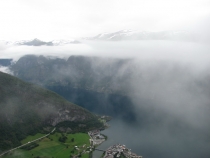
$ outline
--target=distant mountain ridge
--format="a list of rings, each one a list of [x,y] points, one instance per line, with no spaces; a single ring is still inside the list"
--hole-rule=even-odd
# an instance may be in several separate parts
[[[0,59],[0,67],[3,66],[10,66],[12,62],[12,59]]]
[[[19,46],[23,45],[28,46],[61,46],[69,44],[77,44],[81,42],[79,41],[74,39],[70,40],[54,40],[47,42],[40,40],[36,38],[35,39],[29,40],[12,41],[0,41],[0,42],[5,44],[6,45],[12,46],[13,45]]]
[[[120,31],[108,33],[102,33],[92,37],[86,37],[83,39],[88,40],[100,40],[111,41],[128,40],[181,40],[190,40],[194,37],[189,32],[185,31],[166,31],[154,32],[142,31],[126,30],[122,30]]]
[[[105,41],[112,41],[131,40],[176,40],[193,41],[197,41],[199,37],[198,38],[196,34],[193,34],[187,31],[181,31],[183,30],[177,31],[162,31],[152,32],[148,31],[130,30],[120,30],[120,31],[105,33],[101,33],[95,36],[79,38],[77,39],[84,40],[91,40],[98,41],[96,40]],[[13,45],[17,45],[36,46],[61,46],[71,44],[77,44],[82,42],[80,41],[75,39],[65,40],[59,40],[43,41],[39,39],[35,38],[31,40],[10,41],[6,41],[0,40],[0,43],[5,43],[3,44],[11,46]]]

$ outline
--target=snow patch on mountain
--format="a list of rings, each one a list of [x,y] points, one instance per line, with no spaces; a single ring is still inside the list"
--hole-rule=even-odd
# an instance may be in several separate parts
[[[49,42],[52,42],[54,46],[60,46],[68,44],[73,44],[80,43],[80,42],[74,39],[70,39],[72,40],[54,40]]]
[[[22,45],[31,46],[44,46],[42,45],[49,46],[61,46],[69,44],[75,44],[80,43],[80,42],[74,39],[68,40],[54,40],[47,42],[40,40],[36,38],[35,39],[29,40],[12,41],[7,41],[1,40],[0,43],[0,47],[1,45],[10,46],[18,46]]]
[[[128,40],[190,40],[194,39],[192,35],[186,31],[168,31],[152,32],[133,30],[120,30],[120,31],[108,33],[102,33],[92,37],[87,37],[82,39],[89,40],[100,40],[111,41]]]

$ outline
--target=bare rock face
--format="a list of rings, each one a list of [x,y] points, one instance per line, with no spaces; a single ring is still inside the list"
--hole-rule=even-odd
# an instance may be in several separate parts
[[[72,110],[72,112],[70,111],[71,112],[66,112],[69,110],[64,109],[60,109],[57,113],[57,115],[53,117],[50,123],[52,126],[56,126],[58,123],[66,121],[76,122],[79,121],[83,121],[87,118],[86,117],[85,115],[80,115],[80,112],[76,110]]]

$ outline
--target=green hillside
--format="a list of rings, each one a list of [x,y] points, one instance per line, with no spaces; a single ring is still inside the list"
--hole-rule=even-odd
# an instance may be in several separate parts
[[[55,93],[32,84],[26,83],[21,80],[4,73],[0,72],[0,133],[0,152],[13,147],[21,144],[20,140],[24,139],[28,134],[33,135],[39,132],[43,133],[47,133],[51,130],[53,126],[58,126],[58,130],[60,130],[63,132],[68,132],[72,133],[81,131],[82,132],[95,128],[103,126],[97,119],[97,117],[86,110],[78,106],[67,101],[63,98]]]

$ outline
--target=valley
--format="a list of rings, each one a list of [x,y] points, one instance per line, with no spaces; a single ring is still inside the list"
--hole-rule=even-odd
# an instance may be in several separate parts
[[[99,57],[71,56],[67,59],[55,58],[50,58],[43,56],[28,55],[19,59],[15,64],[11,65],[10,69],[16,77],[20,78],[25,81],[37,84],[55,92],[66,99],[83,107],[97,114],[112,116],[114,121],[110,128],[103,132],[110,138],[99,146],[100,148],[106,145],[105,149],[115,144],[124,144],[132,149],[136,153],[144,157],[156,157],[165,158],[170,157],[174,158],[179,157],[196,157],[200,155],[209,155],[208,144],[209,136],[208,132],[209,126],[207,122],[210,120],[209,114],[209,98],[210,90],[209,74],[205,69],[199,70],[195,69],[196,65],[192,66],[174,61],[153,61],[149,62],[132,59],[104,58]],[[64,127],[64,131],[68,130],[68,127],[74,127],[74,123],[59,124]]]
[[[143,158],[210,158],[210,38],[210,0],[169,0],[115,0],[109,1],[87,0],[63,0],[59,1],[53,0],[0,0],[0,136],[0,158]]]
[[[86,133],[75,133],[67,132],[69,133],[57,132],[60,131],[55,129],[57,128],[53,128],[51,132],[46,135],[41,133],[38,133],[34,135],[30,135],[21,141],[21,145],[0,154],[0,157],[5,158],[20,158],[25,157],[30,158],[44,158],[59,157],[68,158],[66,157],[75,158],[79,158],[77,157],[86,158],[91,158],[93,152],[97,146],[104,142],[107,138],[105,135],[100,134],[100,130],[98,129],[93,130],[88,132],[88,134]],[[100,121],[106,124],[106,118],[110,119],[109,118],[108,116],[104,116],[100,118]]]

